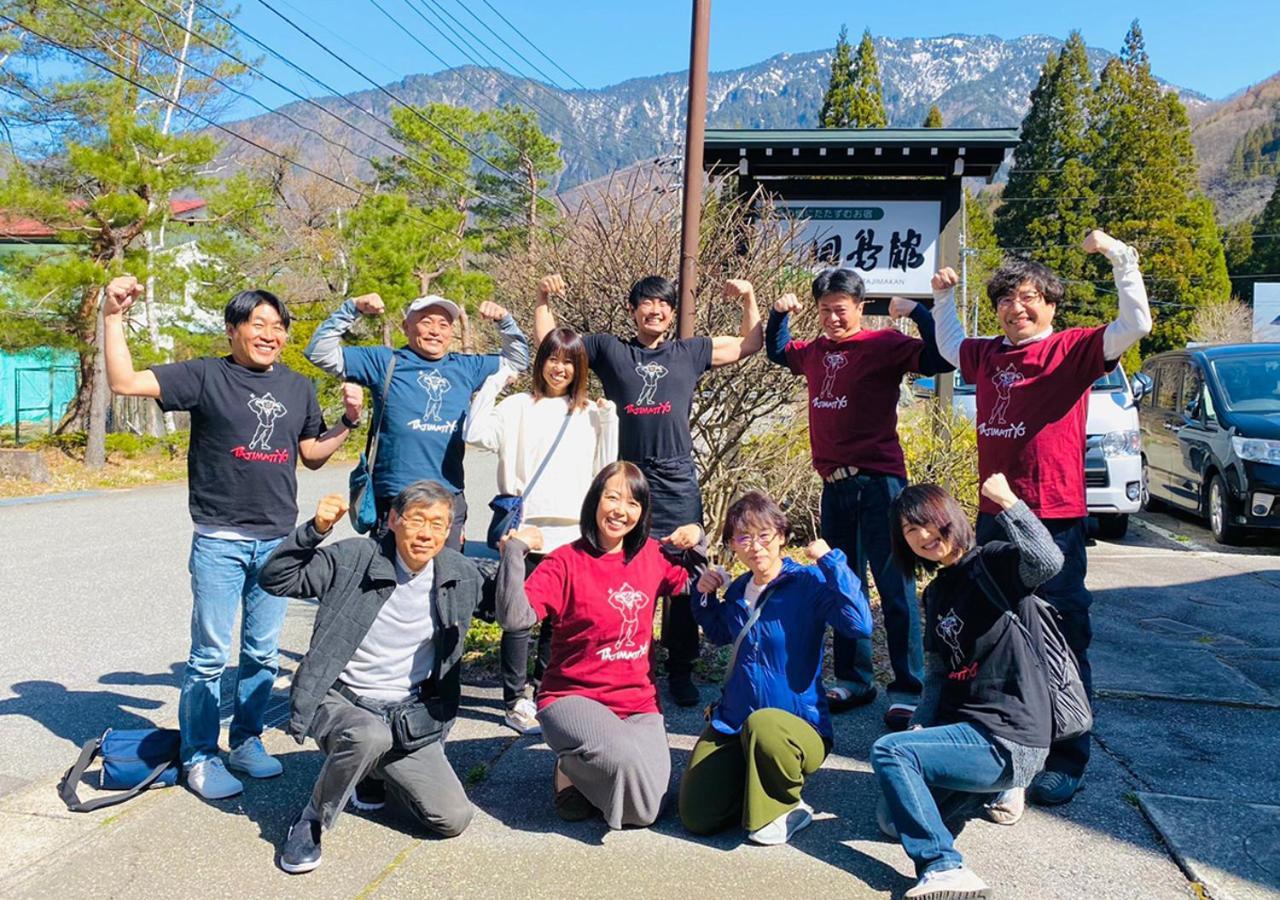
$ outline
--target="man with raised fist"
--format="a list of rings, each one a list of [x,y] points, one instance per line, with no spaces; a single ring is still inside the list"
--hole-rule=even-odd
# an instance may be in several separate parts
[[[988,338],[966,337],[954,307],[954,290],[960,279],[952,268],[940,269],[933,279],[939,350],[975,386],[979,480],[1003,471],[1015,491],[1051,533],[1065,560],[1060,572],[1037,589],[1058,611],[1063,634],[1075,654],[1085,686],[1091,690],[1091,671],[1087,654],[1092,635],[1089,608],[1093,599],[1085,583],[1087,564],[1084,521],[1087,516],[1084,465],[1088,396],[1093,382],[1115,367],[1122,354],[1152,330],[1152,318],[1135,249],[1096,229],[1083,240],[1085,252],[1103,254],[1111,263],[1118,296],[1117,317],[1105,326],[1054,331],[1053,321],[1065,293],[1063,281],[1043,264],[1027,259],[1009,259],[988,279],[987,294],[1004,334]],[[1068,802],[1081,786],[1091,747],[1089,734],[1053,744],[1044,770],[1031,784],[1027,797],[1045,806]],[[1000,507],[984,494],[977,523],[978,543],[1003,537],[995,521]],[[1004,807],[1021,810],[1021,796],[1001,799]]]
[[[818,273],[810,289],[818,310],[821,333],[815,340],[791,340],[789,317],[803,307],[796,295],[787,293],[773,304],[766,332],[767,358],[806,379],[812,464],[823,480],[820,529],[824,540],[843,551],[859,580],[866,584],[868,564],[879,593],[893,679],[888,686],[889,704],[883,720],[892,731],[906,728],[922,690],[923,648],[913,574],[900,570],[891,553],[888,508],[906,484],[907,471],[897,432],[897,405],[903,376],[909,372],[932,375],[953,370],[935,351],[932,315],[924,306],[900,297],[891,298],[888,311],[893,318],[911,317],[922,337],[914,339],[893,328],[867,329],[862,326],[865,292],[863,280],[853,269],[830,268]],[[870,638],[852,638],[835,631],[833,638],[835,683],[825,693],[832,712],[838,713],[873,702],[876,695]]]
[[[387,534],[378,542],[356,537],[321,547],[326,536],[348,509],[347,499],[339,494],[322,498],[313,519],[300,526],[267,561],[260,578],[266,588],[286,596],[319,600],[310,647],[293,678],[289,732],[300,743],[312,736],[326,756],[307,803],[291,827],[279,855],[279,867],[292,874],[308,873],[321,863],[321,833],[331,830],[349,799],[367,811],[383,807],[388,793],[425,827],[446,838],[460,834],[470,822],[474,811],[442,747],[459,707],[461,660],[468,628],[481,596],[481,576],[472,563],[446,545],[454,519],[452,489],[433,481],[417,481],[403,488],[390,503]],[[359,783],[378,792],[353,796]]]
[[[687,523],[702,524],[703,512],[690,428],[693,398],[699,380],[710,368],[733,364],[759,351],[763,342],[753,285],[747,280],[728,280],[723,287],[724,298],[742,304],[740,335],[673,339],[667,334],[680,308],[676,284],[653,274],[634,283],[627,298],[636,330],[627,340],[610,334],[584,334],[590,368],[600,378],[606,398],[616,404],[619,417],[619,459],[635,463],[647,478],[651,493],[652,532],[664,535]],[[669,598],[661,638],[667,650],[668,690],[680,706],[694,706],[700,695],[691,677],[699,646],[698,627],[691,612],[688,595]],[[549,298],[566,296],[564,277],[554,274],[540,280],[534,314],[535,343],[539,342],[557,326]]]
[[[464,422],[473,394],[491,376],[501,372],[510,377],[524,371],[529,361],[529,344],[512,316],[500,305],[487,301],[479,305],[478,315],[497,324],[501,342],[500,354],[452,353],[455,324],[464,313],[457,303],[433,294],[414,299],[404,310],[402,328],[408,344],[395,350],[381,346],[343,346],[342,339],[359,315],[378,316],[387,313],[381,296],[373,292],[345,301],[316,329],[304,355],[323,371],[371,389],[378,428],[378,448],[372,482],[379,523],[375,533],[382,534],[393,497],[409,483],[426,478],[447,485],[454,493],[454,520],[448,539],[449,547],[461,549],[467,510],[464,493]],[[389,384],[386,378],[394,360]]]
[[[312,382],[277,361],[288,337],[290,318],[285,303],[268,291],[250,290],[235,294],[223,312],[230,354],[135,370],[124,331],[124,315],[143,291],[136,278],[126,275],[110,281],[104,295],[104,356],[108,383],[115,394],[155,398],[164,411],[190,411],[191,429],[188,463],[189,508],[195,526],[189,563],[193,598],[192,645],[182,681],[179,710],[181,757],[188,787],[209,800],[237,795],[244,786],[227,768],[259,779],[279,775],[282,767],[262,746],[263,718],[277,672],[278,641],[286,610],[286,599],[269,593],[258,584],[259,569],[296,523],[296,461],[314,469],[323,465],[357,424],[362,408],[362,393],[353,386],[345,386],[343,422],[326,431]],[[221,677],[228,661],[237,612],[241,614],[240,651],[226,767],[218,754]]]

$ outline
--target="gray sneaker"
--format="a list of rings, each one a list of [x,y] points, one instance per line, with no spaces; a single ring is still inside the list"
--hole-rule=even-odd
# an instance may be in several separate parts
[[[312,871],[321,864],[321,830],[319,822],[311,819],[300,819],[291,827],[279,856],[279,865],[282,870],[291,874],[302,874]]]
[[[1062,772],[1047,770],[1037,774],[1028,791],[1028,797],[1033,803],[1043,806],[1056,806],[1068,803],[1083,786],[1084,776],[1072,776]]]

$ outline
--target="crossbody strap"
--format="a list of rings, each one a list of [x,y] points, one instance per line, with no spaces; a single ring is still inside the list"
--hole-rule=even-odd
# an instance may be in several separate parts
[[[369,471],[373,471],[379,439],[379,429],[387,403],[389,390],[396,363],[396,357],[393,350],[390,362],[382,387],[381,395],[366,441],[365,455]]]
[[[572,408],[569,409],[563,420],[559,430],[551,446],[545,454],[533,476],[526,485],[522,493],[522,497],[527,498],[530,492],[539,479],[566,432],[570,420],[573,414]]]
[[[731,677],[739,652],[742,643],[754,625],[759,619],[771,587],[766,587],[757,598],[756,603],[744,625],[733,641],[730,657],[726,666],[723,681],[726,685]]]
[[[175,763],[171,760],[167,760],[159,764],[137,785],[122,792],[88,801],[81,801],[78,796],[78,788],[81,779],[93,761],[100,753],[102,736],[87,741],[82,747],[79,757],[63,776],[58,787],[59,796],[70,811],[77,812],[88,812],[125,802],[147,789],[169,768]]]
[[[998,609],[1007,615],[1031,643],[1033,650],[1038,645],[1018,614],[1007,600],[992,576],[979,553],[975,558],[977,578],[979,586],[984,596]]]

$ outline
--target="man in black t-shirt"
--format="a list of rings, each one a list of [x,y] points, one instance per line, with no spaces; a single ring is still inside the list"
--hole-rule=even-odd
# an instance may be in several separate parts
[[[104,300],[104,355],[109,386],[116,394],[155,398],[165,411],[188,410],[192,416],[188,461],[189,507],[195,528],[189,562],[193,590],[192,647],[182,681],[179,711],[182,762],[188,786],[208,800],[237,795],[244,787],[218,756],[220,680],[227,663],[237,612],[243,613],[228,766],[253,778],[280,775],[282,767],[262,746],[263,719],[277,671],[277,648],[287,600],[265,592],[258,584],[258,571],[296,523],[296,461],[314,469],[321,467],[358,423],[363,393],[353,385],[344,386],[344,414],[341,424],[326,431],[311,381],[277,362],[288,336],[289,314],[283,302],[267,291],[243,291],[230,300],[223,314],[231,355],[219,358],[208,357],[135,371],[124,331],[124,314],[143,290],[133,276],[120,276],[107,285]]]
[[[702,521],[703,509],[694,461],[690,422],[693,398],[700,377],[711,368],[738,362],[763,348],[763,336],[752,284],[742,279],[725,282],[724,297],[742,302],[740,335],[682,339],[666,338],[680,304],[675,284],[660,276],[647,276],[632,286],[628,299],[635,325],[635,336],[625,340],[610,334],[588,334],[583,337],[591,369],[600,379],[607,399],[616,403],[619,416],[619,458],[635,463],[645,474],[651,489],[651,531],[663,535],[682,525]],[[690,675],[698,652],[698,633],[687,595],[670,599],[662,640],[667,649],[668,687],[677,704],[694,706],[700,697]],[[534,315],[535,345],[557,326],[548,304],[550,296],[564,296],[566,284],[560,275],[549,275],[540,281]]]

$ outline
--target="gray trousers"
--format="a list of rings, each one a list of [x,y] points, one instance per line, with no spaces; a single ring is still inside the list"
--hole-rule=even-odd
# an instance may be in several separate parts
[[[622,719],[598,701],[570,695],[560,699],[538,712],[544,741],[557,755],[561,770],[594,807],[600,810],[610,828],[651,825],[659,816],[669,786],[671,761],[663,717],[659,714],[641,714]]]
[[[459,835],[469,824],[475,811],[444,752],[442,742],[435,742],[408,754],[394,751],[391,730],[382,718],[356,705],[335,690],[330,688],[317,710],[311,731],[326,758],[315,783],[306,816],[318,818],[326,831],[332,828],[358,783],[371,774],[384,780],[389,793],[399,800],[428,829],[447,837]]]

